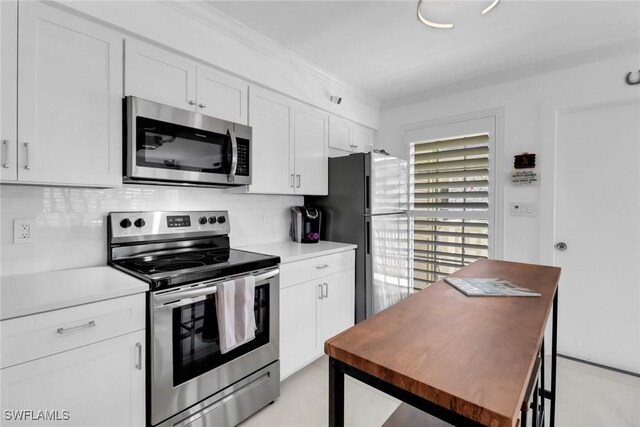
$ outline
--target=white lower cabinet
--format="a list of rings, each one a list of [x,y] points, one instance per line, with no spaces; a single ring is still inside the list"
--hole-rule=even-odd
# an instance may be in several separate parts
[[[322,355],[324,341],[352,326],[354,322],[355,286],[354,251],[349,251],[281,265],[280,318],[280,352],[281,380],[305,366]]]
[[[145,363],[144,294],[139,294],[40,314],[2,321],[3,352],[7,357],[20,352],[21,358],[13,358],[12,365],[0,370],[3,426],[50,425],[54,423],[82,427],[145,426]],[[24,350],[7,348],[7,342],[21,342]],[[113,313],[123,318],[114,325],[109,313]],[[32,350],[38,346],[46,347],[39,352]],[[39,334],[46,329],[50,336]],[[33,339],[22,340],[21,336]],[[44,328],[45,320],[50,323]],[[107,336],[102,335],[107,330]]]

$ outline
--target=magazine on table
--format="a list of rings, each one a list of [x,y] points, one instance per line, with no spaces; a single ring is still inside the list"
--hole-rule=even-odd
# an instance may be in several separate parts
[[[517,285],[512,282],[503,279],[495,278],[468,278],[446,277],[444,280],[449,284],[454,287],[467,296],[517,296],[534,297],[542,295],[533,290]]]

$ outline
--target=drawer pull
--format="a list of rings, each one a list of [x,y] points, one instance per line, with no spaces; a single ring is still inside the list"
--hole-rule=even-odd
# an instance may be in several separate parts
[[[328,284],[326,283],[324,283],[322,284],[323,288],[323,298],[328,298],[329,294],[328,293]]]
[[[62,328],[62,327],[57,329],[57,333],[60,334],[68,333],[76,331],[82,329],[90,328],[91,327],[95,327],[96,325],[95,321],[92,320],[85,324],[69,328]]]
[[[316,269],[320,270],[329,267],[329,265],[327,264],[322,264],[324,265],[316,266]]]
[[[318,284],[317,286],[319,291],[318,295],[318,299],[322,300],[323,298],[323,286],[322,284]]]

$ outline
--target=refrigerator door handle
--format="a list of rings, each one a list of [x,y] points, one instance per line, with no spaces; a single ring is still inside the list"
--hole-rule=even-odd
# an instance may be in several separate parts
[[[366,175],[368,176],[365,176],[365,212],[370,212],[370,204],[371,194],[370,196],[371,190],[371,184],[370,175]]]
[[[371,254],[371,220],[367,218],[366,225],[366,237],[365,235],[366,243],[365,241],[366,247],[366,254],[369,255]]]

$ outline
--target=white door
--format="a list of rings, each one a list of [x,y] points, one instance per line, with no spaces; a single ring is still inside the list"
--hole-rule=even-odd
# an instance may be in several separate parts
[[[336,273],[322,277],[323,284],[322,317],[322,340],[323,342],[354,325],[355,313],[355,269],[349,269]]]
[[[250,92],[250,107],[249,123],[252,128],[251,163],[252,183],[249,187],[249,191],[255,193],[288,194],[294,194],[293,147],[293,100],[270,92],[252,88]]]
[[[328,143],[330,147],[346,151],[353,151],[350,126],[349,122],[335,116],[329,116],[329,139]]]
[[[295,193],[303,195],[328,195],[328,159],[327,155],[328,127],[328,115],[318,110],[297,106],[295,111],[294,128],[295,163]]]
[[[40,2],[21,2],[19,7],[18,112],[18,161],[19,181],[95,186],[113,186],[122,184],[122,37],[113,31]]]
[[[17,41],[18,9],[17,1],[1,1],[0,6],[1,15],[0,27],[1,54],[0,67],[0,99],[0,172],[0,178],[4,181],[15,181],[17,177],[17,73],[16,67],[18,50]]]
[[[322,351],[321,345],[321,312],[320,308],[322,287],[320,280],[313,280],[285,288],[280,290],[280,349],[281,379],[283,379],[321,355]]]
[[[140,42],[128,39],[126,43],[125,54],[125,97],[130,95],[167,105],[186,110],[196,111],[197,98],[196,93],[196,63],[182,56],[174,54],[166,50]]]
[[[2,394],[3,426],[31,426],[61,424],[67,426],[89,427],[142,426],[145,422],[145,380],[144,353],[145,331],[140,331],[18,365],[2,370]],[[63,420],[47,423],[40,420],[16,420],[14,416],[8,421],[6,410],[11,414],[18,410],[34,410],[34,416],[38,410],[59,411],[57,415]],[[64,420],[65,416],[63,411],[68,411],[68,419]]]
[[[559,290],[558,350],[562,354],[640,374],[640,99],[603,104],[581,106],[557,111],[555,226],[555,243],[566,243],[566,251],[548,248],[553,254],[554,264],[562,268]]]
[[[197,71],[197,92],[198,112],[206,115],[215,117],[236,123],[247,124],[248,106],[248,83],[239,79],[207,67],[198,66]]]

